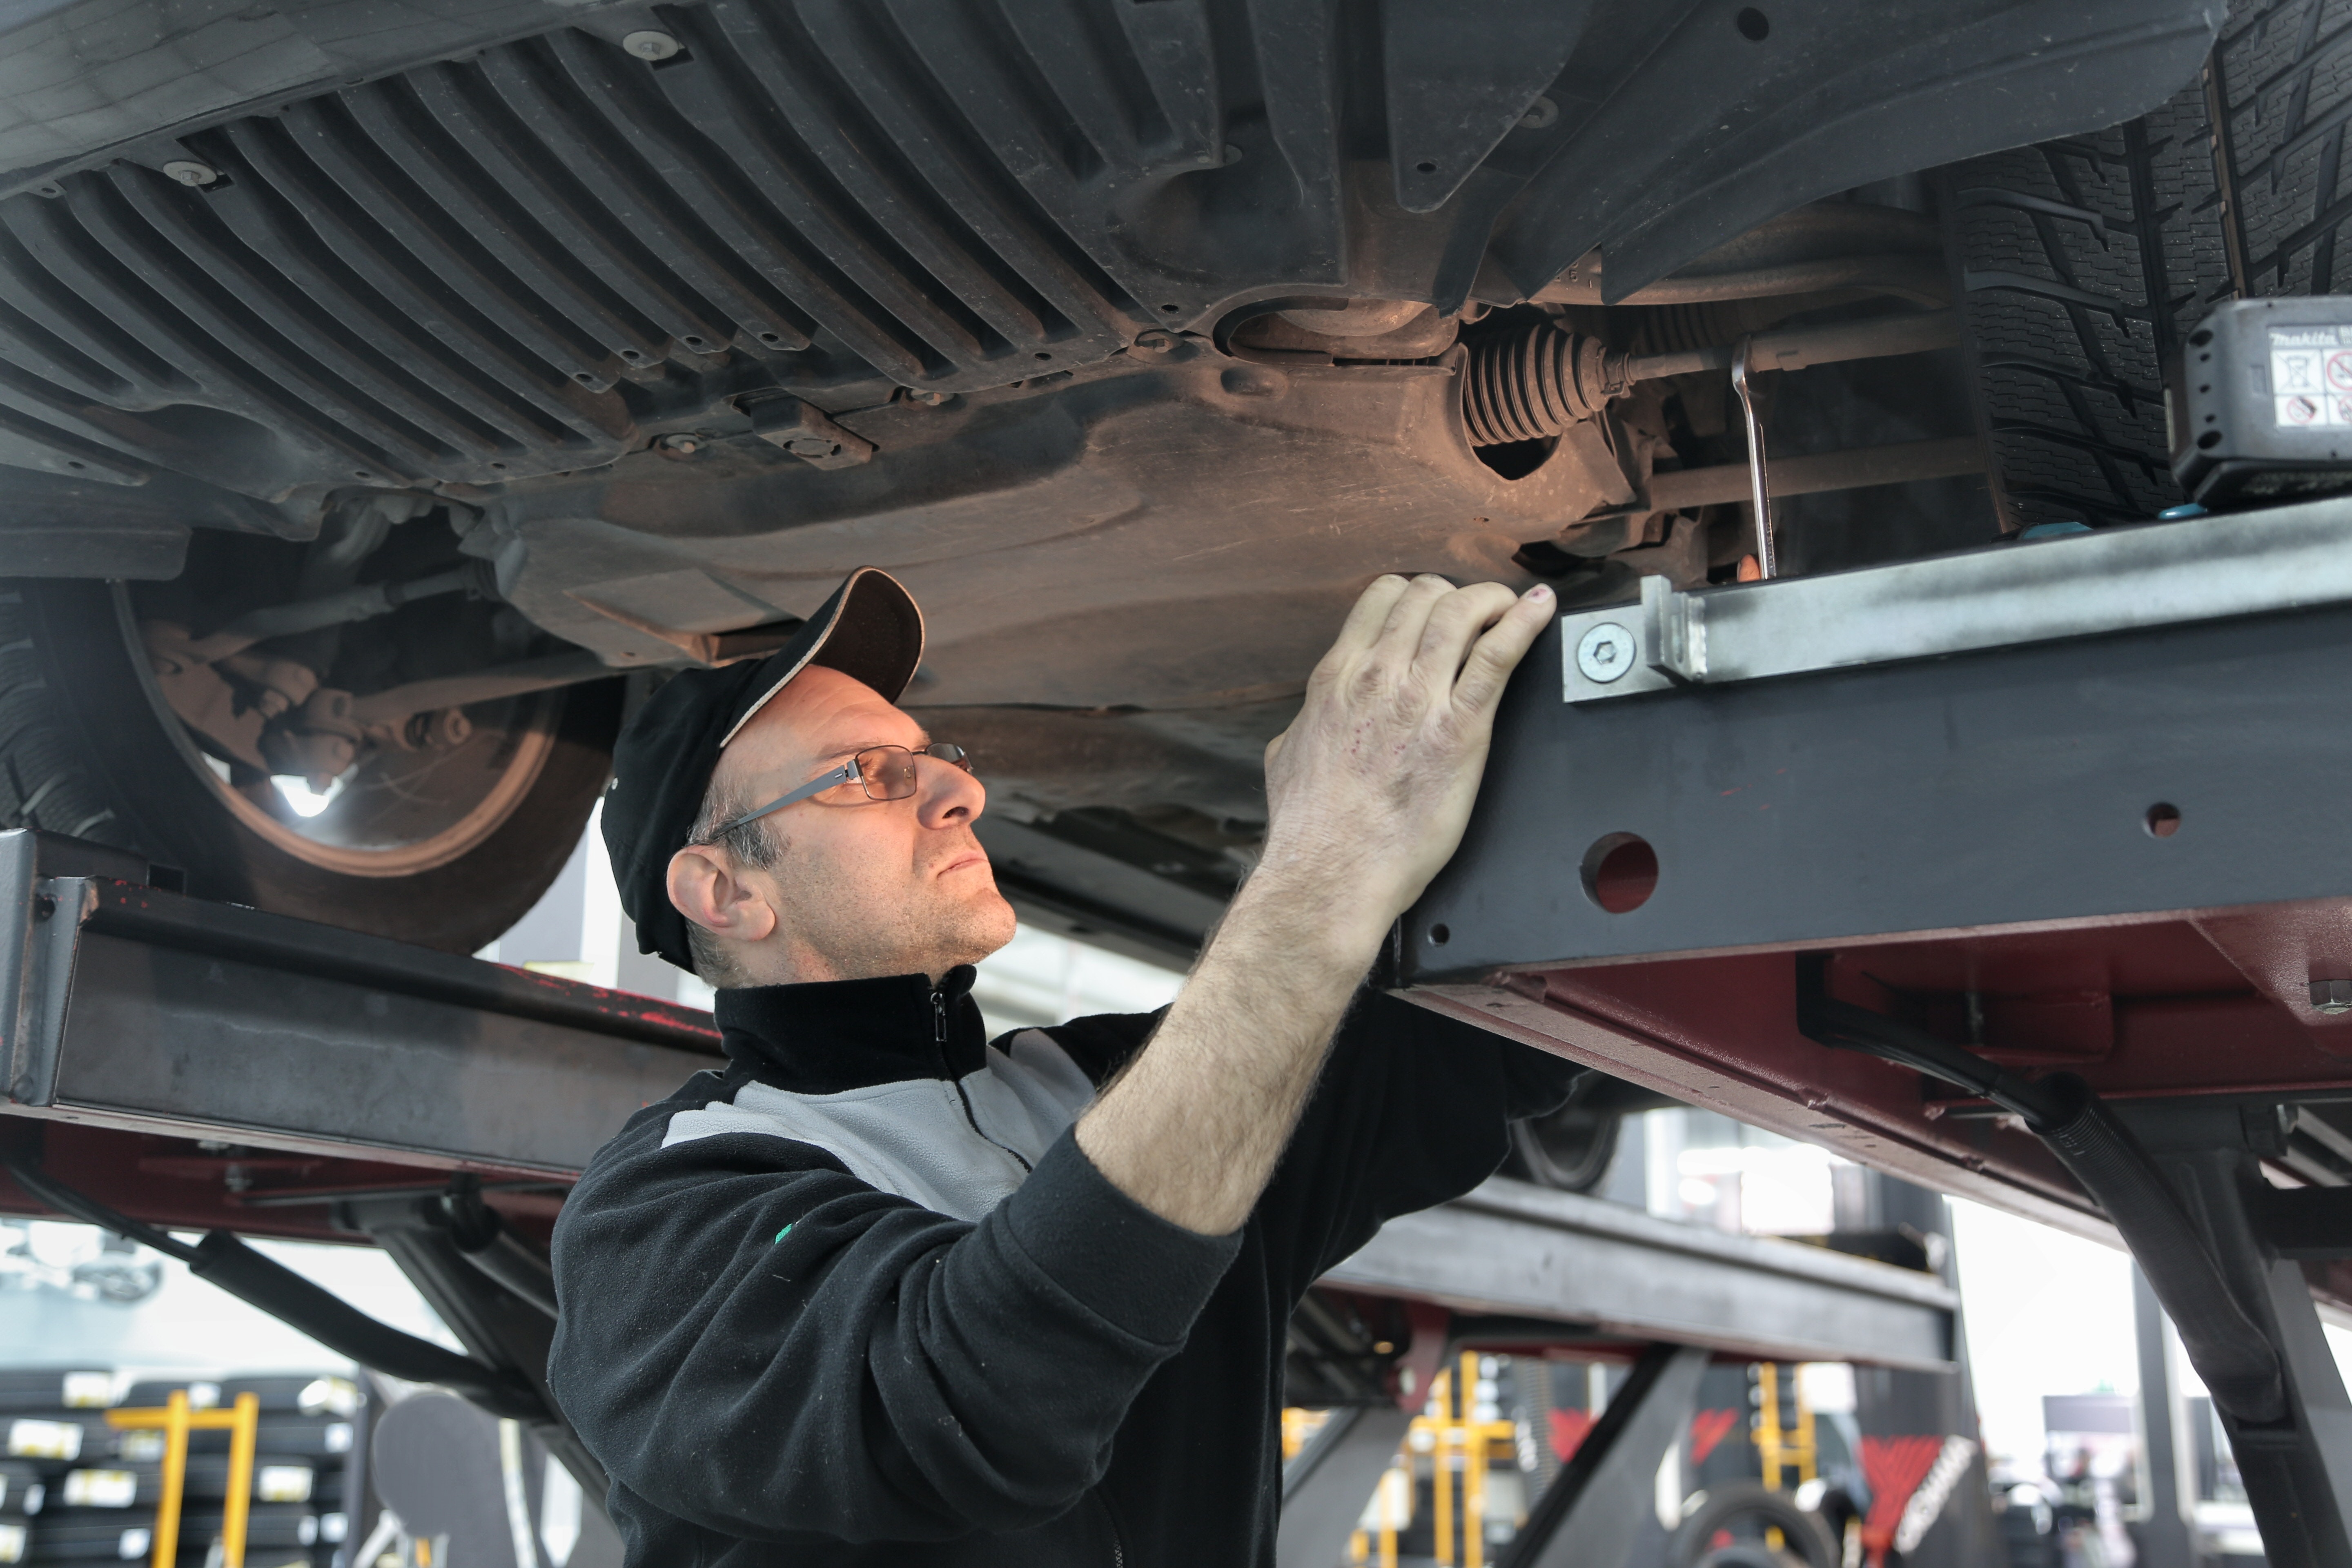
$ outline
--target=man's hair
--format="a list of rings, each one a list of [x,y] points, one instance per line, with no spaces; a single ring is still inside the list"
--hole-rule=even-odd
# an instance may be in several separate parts
[[[773,870],[787,847],[769,831],[770,818],[761,817],[719,833],[719,826],[754,806],[740,792],[714,781],[707,790],[688,843],[719,847],[738,863],[761,870]],[[688,944],[696,974],[715,988],[740,987],[752,983],[710,931],[690,919],[686,921]]]

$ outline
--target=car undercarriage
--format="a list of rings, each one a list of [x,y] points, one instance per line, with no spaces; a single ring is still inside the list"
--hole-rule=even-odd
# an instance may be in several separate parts
[[[78,33],[70,6],[28,29],[0,81],[39,116],[1,137],[0,455],[14,466],[0,541],[27,584],[10,614],[47,663],[54,758],[19,758],[11,821],[122,844],[187,872],[190,889],[470,952],[528,907],[593,799],[588,761],[631,700],[598,689],[772,647],[851,567],[886,565],[925,604],[932,652],[909,701],[980,760],[1009,872],[1068,920],[1165,953],[1186,952],[1247,863],[1264,818],[1256,763],[1348,598],[1381,570],[1558,584],[1568,603],[1605,601],[1647,574],[1686,586],[1730,576],[1753,545],[1730,350],[1756,333],[1806,374],[1761,377],[1798,569],[1947,549],[1995,535],[1955,292],[1939,169],[1973,153],[2105,128],[2178,90],[2210,47],[2210,16],[2181,4],[2085,6],[2053,26],[2001,5],[1904,15],[1847,10],[1256,7],[1160,4],[1034,8],[610,7],[359,29],[334,5],[220,18],[189,34]],[[2125,160],[2089,144],[2055,175],[2114,186]],[[2042,222],[2043,197],[1990,211]]]

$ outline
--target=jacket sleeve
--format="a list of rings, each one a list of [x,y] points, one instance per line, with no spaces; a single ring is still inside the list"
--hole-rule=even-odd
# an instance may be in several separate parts
[[[1169,1009],[1165,1006],[1150,1013],[1087,1016],[1042,1029],[1073,1061],[1099,1089],[1132,1059],[1164,1019]]]
[[[1295,1300],[1324,1272],[1366,1244],[1385,1220],[1457,1197],[1496,1172],[1508,1150],[1507,1122],[1557,1108],[1586,1068],[1380,992],[1360,993],[1338,1033],[1323,1075],[1255,1215],[1265,1230],[1269,1256],[1290,1271],[1286,1282]]]
[[[935,1540],[1031,1528],[1062,1513],[1104,1474],[1115,1429],[1150,1373],[1176,1351],[1238,1247],[1239,1237],[1204,1237],[1161,1221],[1112,1187],[1066,1132],[1019,1189],[975,1226],[941,1215],[860,1183],[822,1150],[768,1134],[728,1133],[658,1147],[667,1117],[649,1112],[593,1165],[563,1209],[552,1248],[562,1313],[549,1378],[566,1416],[615,1479],[656,1506],[715,1531],[768,1540],[808,1531],[851,1542]]]

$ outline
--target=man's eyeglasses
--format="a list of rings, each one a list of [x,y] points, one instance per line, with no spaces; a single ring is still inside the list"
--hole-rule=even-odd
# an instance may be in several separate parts
[[[856,782],[872,801],[884,802],[908,798],[917,792],[917,757],[930,757],[971,773],[969,756],[959,745],[936,742],[918,750],[896,745],[877,746],[860,751],[844,763],[773,801],[734,818],[713,829],[703,842],[715,842],[739,827],[830,789]]]

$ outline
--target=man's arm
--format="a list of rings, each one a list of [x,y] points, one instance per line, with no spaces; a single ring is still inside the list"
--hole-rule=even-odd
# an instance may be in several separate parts
[[[1269,826],[1265,852],[1154,1038],[1077,1123],[1077,1143],[1108,1181],[1154,1214],[1197,1233],[1219,1237],[1241,1227],[1267,1184],[1313,1088],[1335,1028],[1390,928],[1455,850],[1476,794],[1502,686],[1553,611],[1549,591],[1540,585],[1519,596],[1495,584],[1455,589],[1438,577],[1379,579],[1359,600],[1334,647],[1314,670],[1299,717],[1268,749]]]
[[[1139,1388],[1177,1351],[1238,1249],[1238,1237],[1202,1236],[1158,1217],[1108,1183],[1066,1137],[1055,1142],[1023,1185],[974,1225],[931,1212],[858,1181],[825,1151],[765,1132],[724,1132],[663,1145],[677,1101],[649,1109],[595,1159],[558,1219],[551,1258],[562,1310],[548,1379],[566,1415],[616,1481],[662,1511],[725,1535],[783,1542],[920,1542],[1034,1529],[1059,1517],[1105,1474],[1116,1434]]]

